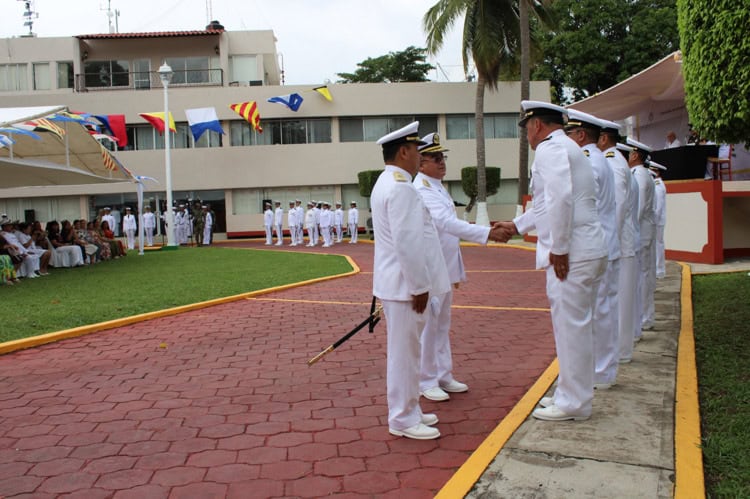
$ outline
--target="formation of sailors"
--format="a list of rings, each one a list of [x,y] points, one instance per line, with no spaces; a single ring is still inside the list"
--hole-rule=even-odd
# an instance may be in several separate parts
[[[345,228],[349,235],[351,244],[357,244],[359,213],[356,201],[351,201],[349,210],[345,213],[340,202],[331,203],[327,201],[309,201],[304,209],[300,198],[288,202],[289,207],[286,212],[286,224],[290,239],[289,246],[301,246],[314,247],[322,240],[322,247],[330,247],[337,243],[343,242]],[[284,210],[281,206],[281,202],[277,201],[273,210],[270,203],[265,203],[264,212],[265,245],[273,245],[280,246],[284,244]],[[307,235],[307,243],[304,242]]]

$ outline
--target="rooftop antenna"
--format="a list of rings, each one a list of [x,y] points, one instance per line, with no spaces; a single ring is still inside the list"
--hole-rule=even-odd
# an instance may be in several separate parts
[[[105,9],[100,7],[100,10],[106,10],[106,14],[108,18],[108,25],[109,33],[119,33],[119,26],[118,19],[119,21],[120,11],[117,9],[112,10],[111,5],[111,0],[107,0],[107,8]]]
[[[27,26],[29,29],[29,33],[22,36],[28,37],[32,37],[36,36],[33,32],[32,28],[33,28],[34,19],[38,19],[39,16],[38,13],[33,10],[33,1],[29,0],[18,0],[24,2],[25,8],[23,15],[25,19],[24,26]]]
[[[450,79],[448,75],[440,63],[436,61],[436,78],[438,75],[437,71],[439,68],[439,70],[443,75],[448,83],[449,81],[450,83]]]
[[[212,6],[212,0],[206,0],[206,25],[210,24],[213,19]]]

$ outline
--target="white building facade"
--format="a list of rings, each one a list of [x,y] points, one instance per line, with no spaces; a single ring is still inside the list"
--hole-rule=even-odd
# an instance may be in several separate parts
[[[383,168],[380,148],[374,143],[377,138],[415,119],[420,121],[420,133],[439,132],[449,152],[447,184],[455,200],[468,202],[460,183],[460,169],[476,164],[474,132],[475,83],[328,84],[332,102],[313,90],[323,82],[302,86],[282,86],[273,31],[228,32],[209,25],[206,30],[150,33],[117,33],[55,38],[0,38],[0,53],[9,55],[0,62],[0,107],[66,105],[72,112],[125,116],[128,144],[114,154],[133,173],[154,178],[159,184],[148,182],[144,201],[157,211],[165,209],[165,167],[164,138],[138,114],[164,111],[163,91],[157,70],[166,60],[175,73],[169,88],[169,107],[178,128],[171,136],[172,194],[176,203],[209,202],[217,215],[217,231],[234,238],[261,232],[263,200],[280,201],[285,209],[292,199],[358,202],[360,210],[368,208],[367,200],[358,193],[357,172]],[[136,189],[133,184],[4,188],[0,178],[0,211],[20,220],[31,217],[44,222],[51,219],[93,218],[101,206],[135,207]],[[485,102],[486,165],[501,167],[501,190],[487,201],[491,220],[511,218],[515,211],[518,170],[518,119],[520,83],[503,81],[496,92],[487,92]],[[207,132],[195,143],[187,124],[185,109],[214,107],[225,133]],[[264,133],[258,133],[228,106],[256,100]],[[298,93],[305,99],[297,113],[280,104],[266,102],[270,97]],[[548,82],[531,82],[531,99],[549,101]]]

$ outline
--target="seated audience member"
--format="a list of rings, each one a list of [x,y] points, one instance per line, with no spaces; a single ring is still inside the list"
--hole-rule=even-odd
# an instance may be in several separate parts
[[[97,253],[99,261],[111,259],[113,254],[109,242],[105,241],[101,238],[98,229],[96,231],[95,222],[88,222],[86,225],[86,229],[83,233],[83,238],[87,243],[94,244],[98,249],[98,253]],[[81,220],[82,225],[85,221]]]
[[[59,223],[54,220],[47,223],[47,240],[49,241],[50,247],[53,253],[52,266],[57,268],[64,267],[74,267],[84,265],[84,258],[80,247],[74,244],[65,242],[62,237]]]
[[[24,222],[17,225],[17,228],[15,234],[17,238],[26,249],[28,253],[37,256],[39,259],[39,268],[35,271],[40,275],[48,275],[48,265],[52,255],[50,250],[37,246],[31,234],[32,229],[32,225]]]
[[[39,268],[39,256],[30,254],[18,239],[14,232],[14,228],[15,224],[4,214],[0,219],[0,235],[2,235],[8,245],[10,245],[9,251],[13,259],[17,261],[20,259],[20,265],[16,268],[18,277],[34,278],[39,276],[35,273]]]
[[[89,253],[87,252],[86,243],[78,239],[77,235],[72,223],[67,220],[62,220],[61,225],[60,236],[63,242],[67,245],[78,246],[82,258],[85,264],[90,263]]]
[[[666,149],[679,147],[683,144],[678,140],[674,131],[669,131],[667,134],[664,148]]]
[[[8,243],[0,233],[0,284],[11,285],[19,281],[16,272],[17,267],[20,266],[20,258],[17,263],[11,255],[13,249],[11,245]]]
[[[101,239],[109,243],[111,248],[112,255],[114,255],[114,258],[118,258],[121,256],[125,256],[126,252],[124,244],[120,240],[116,239],[114,233],[111,229],[107,220],[101,222],[100,227],[100,231]]]

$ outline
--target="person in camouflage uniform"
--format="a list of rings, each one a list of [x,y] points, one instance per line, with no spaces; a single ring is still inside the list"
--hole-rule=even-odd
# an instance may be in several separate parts
[[[194,219],[193,220],[193,233],[196,239],[196,245],[200,247],[203,243],[204,221],[204,217],[200,202],[196,202],[193,206]]]

